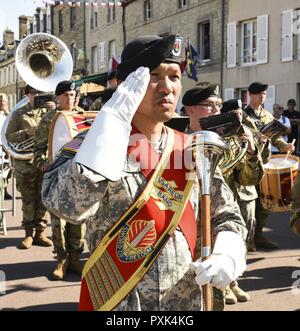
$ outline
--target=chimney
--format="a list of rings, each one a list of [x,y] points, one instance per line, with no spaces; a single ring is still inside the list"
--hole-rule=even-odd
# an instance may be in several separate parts
[[[19,16],[19,39],[21,40],[23,39],[26,34],[27,36],[27,27],[28,17],[23,15],[21,16]]]
[[[3,38],[4,44],[5,46],[10,45],[14,45],[14,32],[8,29],[6,29],[3,33]]]

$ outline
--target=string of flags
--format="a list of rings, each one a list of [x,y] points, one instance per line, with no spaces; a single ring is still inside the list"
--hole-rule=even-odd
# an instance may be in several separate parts
[[[54,5],[58,3],[62,5],[64,4],[68,4],[70,6],[76,6],[80,7],[81,5],[97,7],[98,6],[99,7],[114,6],[114,5],[118,6],[122,6],[125,1],[124,0],[118,1],[113,0],[109,0],[95,1],[89,0],[83,1],[85,0],[76,1],[72,1],[62,0],[58,1],[52,0],[45,0],[42,2],[46,5],[44,6],[50,5]]]

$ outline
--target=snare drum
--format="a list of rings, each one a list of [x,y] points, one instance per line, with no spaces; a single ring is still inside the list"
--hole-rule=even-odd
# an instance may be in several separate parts
[[[66,112],[62,111],[57,113],[54,117],[51,123],[48,140],[48,149],[49,161],[52,162],[55,158],[62,146],[71,140],[79,133],[85,130],[89,129],[98,112],[86,112],[82,113],[72,112]]]
[[[269,161],[264,167],[265,173],[262,181],[260,185],[261,193],[261,201],[264,208],[276,212],[284,212],[289,210],[291,202],[291,193],[292,187],[294,183],[298,172],[299,162],[299,158],[291,154],[285,161],[286,155],[281,154],[271,156]]]

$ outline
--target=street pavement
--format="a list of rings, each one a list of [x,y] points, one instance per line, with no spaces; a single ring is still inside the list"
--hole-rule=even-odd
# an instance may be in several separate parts
[[[0,229],[0,310],[53,311],[77,311],[80,288],[80,277],[69,273],[64,281],[51,281],[51,275],[56,262],[51,248],[34,246],[28,250],[19,250],[15,248],[24,235],[24,230],[20,227],[21,217],[21,200],[17,198],[17,212],[15,218],[7,213],[6,215],[8,232],[7,237],[3,235],[2,229]],[[269,237],[279,243],[281,249],[274,251],[261,251],[248,254],[248,269],[239,281],[240,286],[249,292],[251,298],[249,302],[232,305],[226,305],[225,311],[291,311],[300,310],[300,239],[289,230],[289,213],[277,213],[270,215],[266,232]],[[83,261],[87,259],[88,254],[86,249],[81,257]],[[51,229],[49,225],[45,233],[51,237]],[[5,274],[6,282],[2,281]],[[297,290],[295,281],[299,284]]]

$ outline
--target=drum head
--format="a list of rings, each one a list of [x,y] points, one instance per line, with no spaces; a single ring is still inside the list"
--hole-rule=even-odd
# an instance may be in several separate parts
[[[53,120],[51,125],[52,129],[51,131],[50,129],[49,140],[49,159],[51,163],[54,160],[62,146],[63,146],[73,138],[71,130],[72,122],[70,126],[70,118],[68,118],[66,114],[62,113],[57,113]]]

